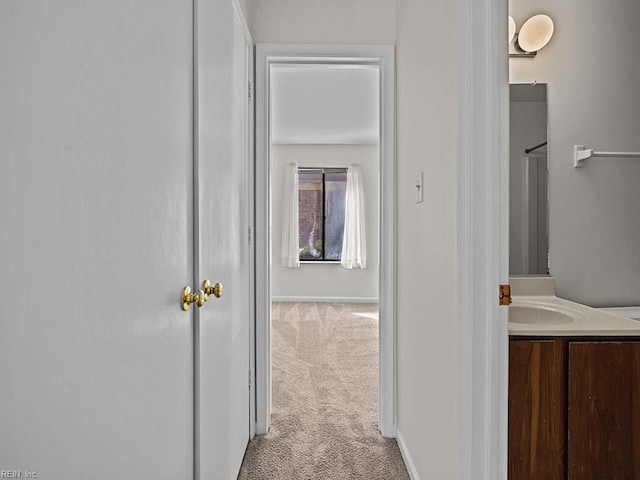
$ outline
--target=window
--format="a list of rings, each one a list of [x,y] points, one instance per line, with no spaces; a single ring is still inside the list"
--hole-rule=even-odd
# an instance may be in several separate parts
[[[300,260],[307,261],[340,261],[342,250],[344,231],[347,170],[343,168],[298,168],[299,179],[298,192],[299,214],[299,234]]]

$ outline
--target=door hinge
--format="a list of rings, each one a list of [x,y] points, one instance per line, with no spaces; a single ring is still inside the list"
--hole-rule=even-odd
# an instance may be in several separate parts
[[[506,284],[507,285],[500,285],[499,288],[499,305],[504,306],[504,305],[509,306],[512,302],[511,292],[510,285]]]
[[[253,100],[253,85],[250,81],[248,84],[248,96],[249,100]]]
[[[250,225],[248,228],[248,242],[251,243],[253,238],[252,228]]]
[[[253,386],[253,374],[252,369],[249,369],[248,372],[248,385],[251,389]]]

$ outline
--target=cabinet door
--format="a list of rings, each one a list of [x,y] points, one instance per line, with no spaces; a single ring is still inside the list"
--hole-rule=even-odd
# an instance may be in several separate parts
[[[549,340],[540,341],[512,340],[510,344],[509,362],[509,425],[508,470],[509,478],[513,480],[537,479],[544,480],[561,480],[565,478],[566,401],[565,378],[565,349],[561,341]]]
[[[569,423],[568,476],[569,480],[602,479],[640,479],[640,342],[571,342],[569,349]]]

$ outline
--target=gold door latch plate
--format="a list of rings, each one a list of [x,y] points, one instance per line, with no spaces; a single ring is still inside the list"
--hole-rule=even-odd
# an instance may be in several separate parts
[[[499,288],[499,305],[503,306],[507,306],[511,304],[512,302],[511,292],[510,285],[506,284],[508,285],[500,285]]]

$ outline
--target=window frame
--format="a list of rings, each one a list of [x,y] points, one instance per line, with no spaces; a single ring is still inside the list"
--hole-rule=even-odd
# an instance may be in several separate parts
[[[299,177],[301,173],[316,174],[322,174],[322,258],[315,259],[313,258],[299,258],[300,264],[340,264],[342,259],[325,259],[326,251],[326,177],[326,173],[343,173],[346,175],[348,171],[348,167],[307,167],[299,166],[297,172]]]

